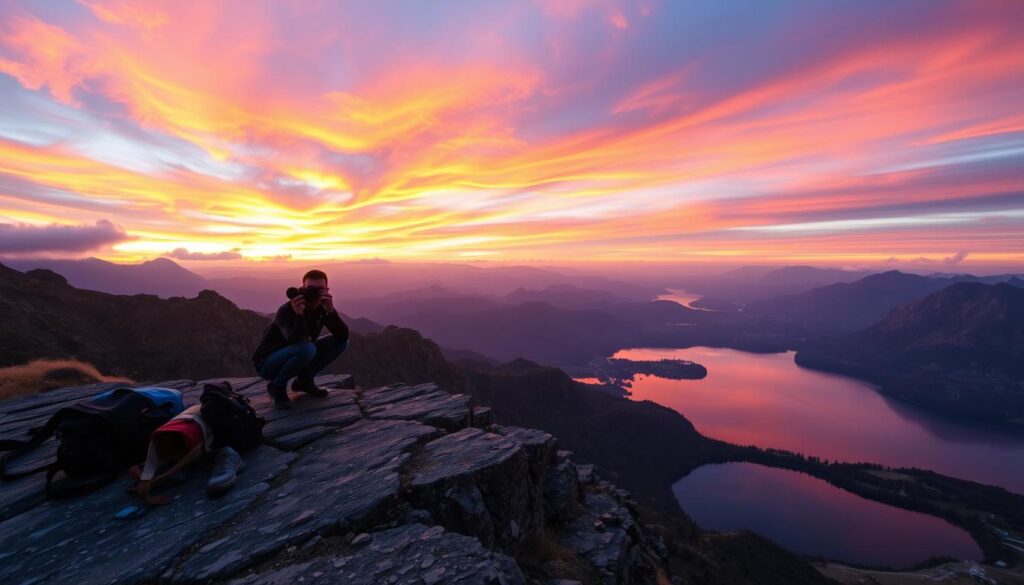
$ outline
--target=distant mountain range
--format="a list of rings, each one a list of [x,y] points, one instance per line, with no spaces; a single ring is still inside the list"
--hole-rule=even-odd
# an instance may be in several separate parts
[[[203,277],[184,268],[170,259],[160,258],[133,265],[112,263],[95,258],[77,260],[3,260],[7,266],[22,272],[38,268],[47,269],[62,275],[73,287],[115,294],[151,294],[166,298],[177,296],[193,297],[201,290],[208,287]]]
[[[960,282],[945,287],[919,300],[893,310],[885,319],[865,330],[808,345],[796,354],[798,365],[859,377],[877,383],[883,392],[911,402],[958,416],[968,416],[1024,423],[1024,289],[1004,283],[992,285]]]
[[[334,297],[342,301],[376,299],[390,295],[393,302],[410,299],[467,296],[492,299],[502,303],[560,299],[576,309],[594,300],[645,301],[653,299],[665,290],[592,275],[564,274],[555,270],[523,266],[482,266],[444,263],[332,262],[316,265],[294,265],[287,268],[240,272],[236,269],[225,269],[202,276],[186,269],[169,259],[161,258],[134,265],[113,263],[93,258],[77,260],[25,259],[3,261],[10,267],[23,272],[38,268],[48,269],[63,275],[74,287],[116,294],[154,294],[161,297],[193,296],[203,289],[215,290],[242,307],[270,313],[283,301],[285,288],[297,285],[300,278],[309,268],[319,268],[327,272]]]
[[[718,275],[695,277],[682,280],[686,291],[703,295],[703,298],[694,305],[706,308],[723,309],[736,309],[756,300],[762,300],[777,296],[799,293],[818,287],[841,282],[851,282],[872,274],[870,270],[847,270],[798,265],[779,268],[754,266],[744,267]]]
[[[883,319],[895,308],[920,299],[958,282],[963,282],[1024,284],[1022,280],[1013,275],[1001,275],[985,277],[976,277],[969,275],[945,276],[922,276],[893,271],[873,274],[853,282],[831,284],[804,292],[750,303],[744,310],[749,314],[797,323],[807,326],[811,335],[825,335],[865,328]]]

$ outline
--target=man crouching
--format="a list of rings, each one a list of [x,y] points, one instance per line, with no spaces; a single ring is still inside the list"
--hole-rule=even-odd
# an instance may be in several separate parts
[[[327,275],[319,270],[311,270],[302,277],[302,288],[288,288],[289,301],[278,308],[272,321],[265,329],[261,340],[251,357],[260,378],[268,380],[267,389],[277,408],[291,408],[291,403],[287,390],[287,381],[295,377],[291,390],[321,397],[328,396],[328,390],[315,384],[314,377],[347,348],[349,343],[349,329],[335,309],[328,287]],[[317,338],[325,325],[330,334]]]

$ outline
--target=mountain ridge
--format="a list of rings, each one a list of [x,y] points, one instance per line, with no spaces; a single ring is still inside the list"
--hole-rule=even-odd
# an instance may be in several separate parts
[[[882,392],[957,416],[971,416],[1007,422],[1024,423],[1024,369],[1018,357],[1024,353],[1024,289],[1003,283],[993,285],[963,282],[950,285],[922,299],[892,310],[885,319],[867,329],[807,346],[796,353],[796,360],[799,365],[863,378],[880,385]]]

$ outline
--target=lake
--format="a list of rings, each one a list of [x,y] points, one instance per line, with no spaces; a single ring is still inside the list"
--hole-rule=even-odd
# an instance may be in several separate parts
[[[1024,434],[967,424],[882,396],[869,384],[846,377],[801,368],[793,362],[793,353],[758,354],[728,349],[696,347],[683,349],[627,349],[616,352],[613,357],[637,360],[682,359],[695,361],[707,367],[709,375],[701,380],[672,380],[639,374],[631,386],[633,400],[649,399],[684,414],[703,435],[735,443],[785,449],[832,460],[873,462],[889,466],[918,467],[961,478],[1003,487],[1024,494]]]
[[[935,556],[977,560],[983,556],[979,547],[967,532],[939,518],[874,502],[832,486],[826,482],[802,473],[749,463],[728,463],[702,466],[672,486],[681,505],[701,527],[723,531],[745,528],[762,534],[788,549],[808,555],[872,566],[907,568]]]
[[[673,380],[639,374],[632,382],[630,399],[654,401],[684,414],[703,435],[734,443],[784,449],[831,460],[878,463],[896,467],[919,467],[1024,493],[1024,435],[960,422],[880,395],[870,384],[846,377],[800,368],[793,360],[794,353],[758,354],[721,348],[697,347],[682,349],[644,348],[619,350],[611,357],[635,360],[683,359],[698,362],[709,370],[703,380]],[[982,555],[969,534],[941,519],[873,502],[805,474],[746,463],[701,466],[672,486],[680,505],[704,528],[715,530],[751,529],[798,553],[863,564],[905,568],[933,556],[946,555],[963,559],[978,559]]]
[[[702,295],[694,294],[682,289],[668,289],[668,293],[657,296],[655,300],[666,300],[675,302],[685,307],[694,310],[715,312],[712,310],[693,306],[693,303],[702,298]]]

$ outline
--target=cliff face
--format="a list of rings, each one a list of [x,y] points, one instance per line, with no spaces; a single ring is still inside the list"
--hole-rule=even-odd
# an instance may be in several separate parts
[[[120,480],[93,494],[66,501],[44,501],[39,474],[5,484],[0,492],[0,583],[186,583],[225,582],[268,585],[277,583],[368,584],[391,583],[544,583],[557,578],[604,584],[664,582],[666,548],[657,533],[642,522],[630,494],[598,479],[590,466],[577,465],[552,435],[538,430],[491,424],[491,410],[472,406],[470,396],[442,392],[434,384],[394,385],[355,390],[349,376],[331,375],[317,381],[333,390],[327,399],[294,396],[295,409],[274,411],[265,395],[265,382],[254,378],[231,379],[232,386],[249,396],[267,420],[264,445],[243,455],[247,466],[233,490],[215,501],[203,494],[210,462],[192,469],[184,483],[165,490],[174,500],[131,519],[118,519],[116,512],[139,501],[126,493]],[[62,389],[0,404],[0,438],[14,438],[45,420],[59,407],[105,389],[109,384]],[[188,404],[196,404],[203,382],[171,380],[158,385],[182,389]],[[54,455],[52,440],[25,466]]]

